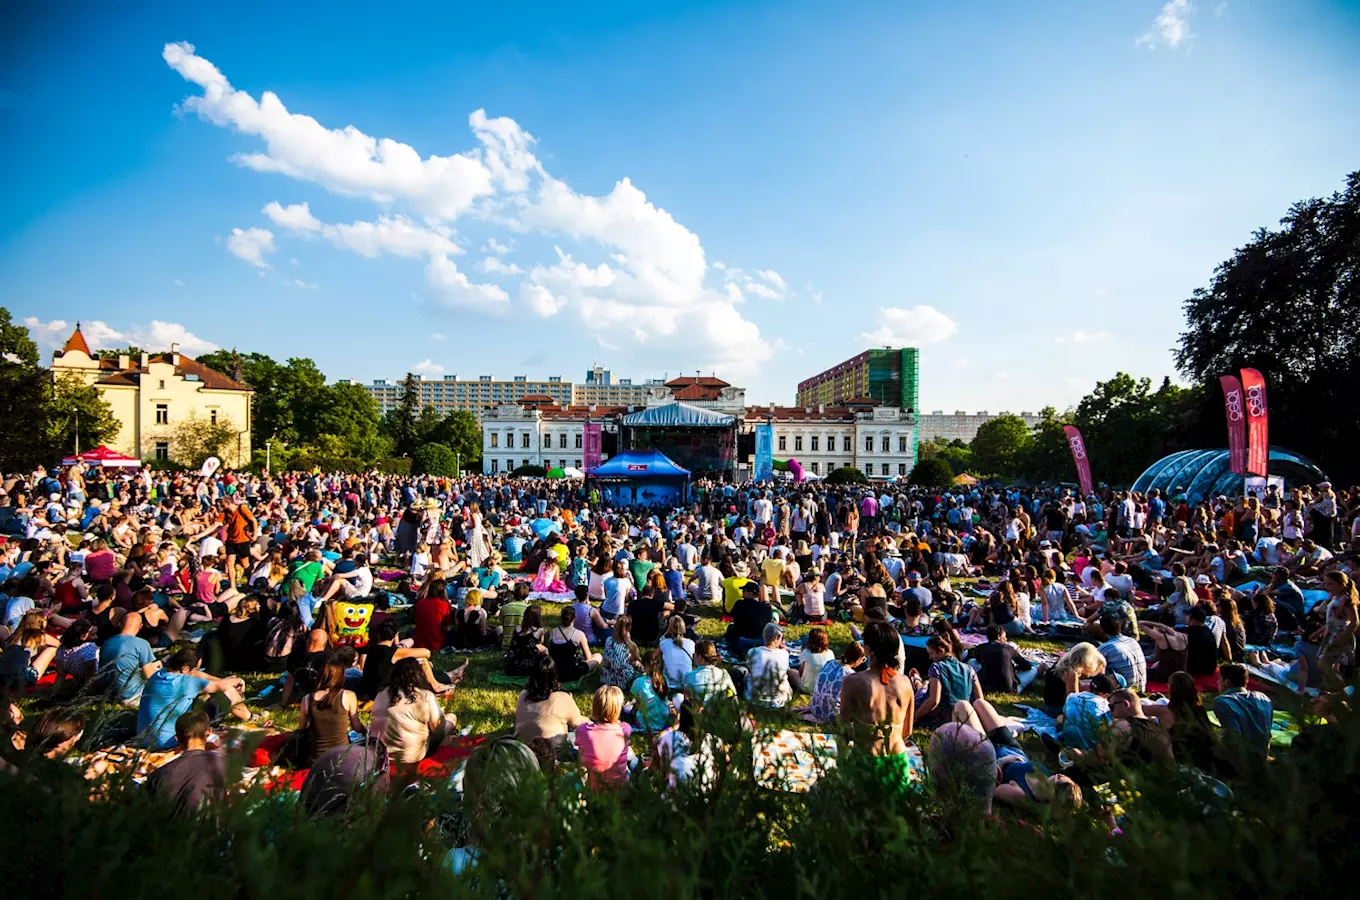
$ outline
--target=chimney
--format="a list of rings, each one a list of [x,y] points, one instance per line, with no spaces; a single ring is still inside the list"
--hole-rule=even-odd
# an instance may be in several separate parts
[[[171,343],[170,351],[171,355],[171,365],[178,366],[180,362],[179,349],[180,346],[178,342]]]
[[[143,350],[140,355],[140,367],[145,370],[149,365],[149,353]]]
[[[119,371],[125,371],[130,368],[130,358],[128,354],[119,354],[118,359],[118,367]]]

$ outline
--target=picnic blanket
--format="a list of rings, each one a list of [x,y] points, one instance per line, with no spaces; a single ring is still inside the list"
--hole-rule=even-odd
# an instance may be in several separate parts
[[[528,600],[533,600],[559,604],[573,603],[575,600],[575,596],[574,592],[563,592],[559,593],[543,591],[533,591],[528,596]]]
[[[1274,710],[1272,716],[1272,724],[1270,742],[1271,747],[1286,747],[1290,745],[1300,732],[1300,726],[1289,713],[1281,710]],[[1221,727],[1216,714],[1213,710],[1209,709],[1207,713],[1209,720],[1217,727]]]
[[[1026,711],[1026,716],[1023,722],[1019,726],[1021,730],[1030,731],[1038,735],[1047,734],[1057,740],[1059,736],[1057,724],[1055,719],[1042,710],[1017,703],[1017,708]]]
[[[1219,688],[1218,675],[1214,674],[1194,676],[1193,680],[1198,691],[1203,692],[1217,692]],[[1168,683],[1150,681],[1146,683],[1145,693],[1150,694],[1156,693],[1169,694],[1170,688]]]
[[[781,730],[758,733],[753,743],[753,769],[756,782],[767,789],[798,793],[807,793],[823,775],[835,769],[837,762],[838,749],[835,737],[829,734]],[[913,741],[907,741],[908,776],[911,783],[918,783],[924,778],[925,768],[923,756]]]
[[[299,791],[307,775],[307,769],[292,769],[271,765],[289,736],[289,732],[272,733],[258,743],[251,752],[249,763],[242,776],[249,782],[259,781],[267,792],[283,790]],[[487,739],[483,736],[459,736],[450,744],[442,745],[416,767],[417,776],[423,780],[441,780],[451,776],[455,768],[469,756],[475,748]]]

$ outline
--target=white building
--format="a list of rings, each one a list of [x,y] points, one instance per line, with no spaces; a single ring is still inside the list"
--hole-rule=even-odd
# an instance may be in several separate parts
[[[994,414],[984,411],[970,413],[960,410],[948,415],[939,409],[932,412],[919,414],[919,441],[936,441],[947,443],[957,440],[969,443],[973,440],[982,424],[1003,415],[1011,415],[1005,411]],[[1027,411],[1016,414],[1032,429],[1040,420],[1040,416]]]
[[[743,415],[747,430],[768,421],[773,427],[774,459],[797,459],[808,472],[822,476],[840,467],[857,467],[872,479],[881,480],[908,476],[916,462],[916,418],[910,411],[853,401],[843,406],[748,408]]]

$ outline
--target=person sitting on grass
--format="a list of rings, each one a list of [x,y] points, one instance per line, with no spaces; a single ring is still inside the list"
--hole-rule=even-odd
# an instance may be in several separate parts
[[[199,663],[197,647],[187,646],[174,651],[166,660],[164,668],[157,671],[148,679],[139,704],[136,727],[145,747],[155,750],[164,750],[176,745],[175,722],[199,698],[221,693],[229,704],[231,715],[240,720],[247,721],[252,717],[243,700],[244,682],[240,677],[215,678],[197,670]]]
[[[689,699],[680,705],[676,724],[657,735],[654,744],[653,764],[659,772],[666,773],[669,786],[675,788],[681,785],[691,785],[702,792],[715,785],[719,776],[719,763],[723,756],[724,748],[722,742],[713,735],[700,732],[696,718],[696,707]]]
[[[303,696],[300,706],[298,732],[301,738],[301,747],[297,758],[301,767],[308,767],[321,755],[332,748],[348,744],[350,731],[365,733],[366,729],[359,717],[357,696],[353,691],[345,689],[346,667],[337,656],[331,656],[324,664],[315,690]]]
[[[839,721],[847,726],[849,735],[860,753],[883,760],[880,764],[888,777],[903,785],[908,782],[909,770],[906,758],[905,737],[915,728],[914,697],[911,681],[891,667],[901,640],[890,625],[880,622],[871,622],[866,626],[864,635],[869,664],[865,671],[846,675],[841,689]]]
[[[182,752],[175,759],[158,768],[147,778],[145,786],[149,793],[168,799],[172,805],[171,815],[177,817],[194,815],[203,803],[218,800],[226,794],[226,763],[224,754],[208,750],[206,742],[210,731],[211,719],[203,710],[189,710],[178,717],[175,722],[176,741]]]
[[[811,694],[815,688],[822,669],[825,665],[834,661],[834,654],[829,648],[829,640],[825,628],[815,627],[808,631],[805,648],[799,654],[797,667],[789,670],[789,681],[795,693]]]
[[[1123,686],[1145,691],[1147,678],[1146,660],[1140,644],[1137,640],[1119,632],[1119,622],[1113,615],[1105,614],[1098,619],[1098,630],[1105,639],[1097,648],[1106,661],[1106,671],[1116,676]]]
[[[429,660],[408,657],[394,663],[388,688],[380,692],[374,703],[369,733],[382,738],[401,777],[410,778],[418,764],[457,733],[455,716],[444,713],[435,692],[433,672]]]
[[[658,733],[670,723],[672,708],[668,701],[669,688],[665,674],[665,666],[661,649],[653,649],[643,657],[643,673],[633,680],[629,693],[634,701],[628,719],[638,727],[650,733]]]
[[[1008,642],[1006,631],[998,625],[992,624],[987,627],[987,643],[971,648],[966,654],[968,662],[977,664],[980,684],[984,691],[1003,693],[1023,693],[1035,679],[1038,673],[1037,667]]]
[[[784,708],[792,698],[792,690],[789,678],[789,654],[784,645],[783,630],[778,624],[769,621],[764,628],[762,645],[748,651],[745,669],[738,668],[744,675],[744,694],[747,701],[755,706],[770,708]]]
[[[1069,694],[1065,701],[1061,718],[1061,743],[1071,750],[1084,751],[1093,749],[1099,744],[1112,720],[1109,697],[1117,688],[1117,684],[1112,676],[1102,673],[1091,678],[1089,689]]]
[[[551,630],[547,644],[548,654],[555,663],[556,671],[569,682],[574,682],[600,667],[603,661],[601,654],[592,653],[583,633],[574,627],[575,611],[571,606],[561,608],[559,625]]]
[[[551,657],[546,655],[538,659],[526,689],[519,694],[516,707],[514,730],[515,737],[526,745],[539,738],[551,742],[559,759],[569,759],[572,752],[568,734],[587,721],[580,713],[572,696],[561,689],[557,668]]]
[[[483,597],[479,589],[474,588],[466,592],[464,605],[453,614],[451,625],[454,647],[471,650],[500,645],[502,638],[502,626],[490,626],[488,612],[482,608]]]
[[[527,676],[534,670],[538,656],[547,654],[547,648],[544,643],[545,630],[542,626],[542,607],[537,604],[531,604],[524,609],[516,626],[504,655],[503,666],[505,673],[512,676]]]
[[[695,666],[684,678],[684,689],[686,701],[700,710],[716,697],[736,697],[737,690],[730,673],[719,665],[721,659],[716,645],[711,640],[702,640],[697,643],[695,651]]]
[[[577,726],[575,730],[576,744],[582,766],[586,773],[588,786],[596,787],[627,782],[629,775],[631,725],[620,721],[623,704],[623,692],[615,686],[607,685],[597,689],[592,699],[591,720]]]
[[[836,722],[839,715],[843,680],[865,662],[865,650],[859,642],[850,642],[843,651],[841,661],[831,660],[822,665],[812,691],[811,700],[808,706],[793,709],[805,721],[821,724]]]
[[[642,668],[640,650],[631,635],[633,621],[631,615],[620,615],[615,621],[612,634],[606,641],[600,665],[602,685],[611,685],[622,688],[630,686]]]
[[[925,681],[914,670],[909,674],[915,690],[916,727],[937,728],[951,719],[955,703],[962,700],[969,702],[983,697],[981,686],[973,669],[953,656],[948,645],[943,638],[936,636],[927,641],[927,652],[931,661]]]
[[[1213,707],[1221,728],[1224,748],[1236,757],[1239,771],[1249,760],[1262,761],[1268,756],[1273,716],[1273,703],[1264,693],[1247,689],[1248,673],[1244,666],[1232,662],[1219,668],[1220,693],[1213,701]]]

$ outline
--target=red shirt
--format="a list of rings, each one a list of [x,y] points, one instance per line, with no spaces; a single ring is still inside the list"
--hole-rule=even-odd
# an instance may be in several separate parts
[[[415,625],[414,646],[436,652],[444,648],[446,623],[451,613],[451,606],[445,598],[433,596],[416,601],[412,611]]]

